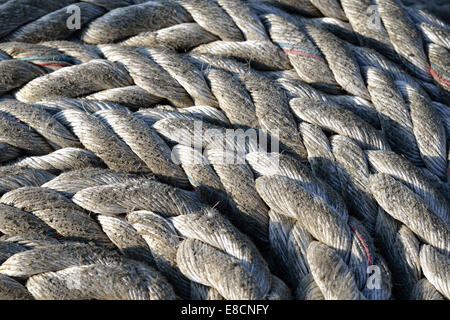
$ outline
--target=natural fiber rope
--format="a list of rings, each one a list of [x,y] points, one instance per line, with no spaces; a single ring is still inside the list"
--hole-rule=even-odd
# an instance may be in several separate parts
[[[450,27],[427,12],[407,7],[395,0],[377,1],[375,8],[370,0],[287,1],[201,0],[102,0],[70,1],[9,0],[0,3],[0,161],[0,233],[0,298],[13,299],[191,299],[289,299],[293,294],[300,299],[449,299],[449,137],[448,120]],[[256,152],[255,145],[227,140],[227,129],[254,129],[260,134],[279,137],[280,153]],[[81,32],[66,27],[68,6],[75,4],[81,11]],[[201,135],[214,131],[198,148],[191,148],[198,121],[202,121]],[[372,289],[369,268],[375,266],[381,270],[378,288]],[[222,163],[230,145],[243,163]],[[381,21],[376,30],[366,25],[374,17]]]
[[[291,259],[301,259],[306,266],[303,272],[305,276],[311,271],[326,298],[344,299],[357,298],[364,298],[358,287],[363,290],[367,276],[367,267],[373,264],[374,255],[370,251],[373,245],[367,244],[372,241],[369,235],[365,233],[364,228],[359,222],[355,225],[356,221],[348,219],[345,206],[340,210],[345,209],[344,214],[333,209],[331,201],[344,204],[337,194],[329,195],[317,193],[324,189],[320,189],[321,180],[311,183],[311,178],[297,170],[282,171],[284,176],[280,176],[280,172],[265,171],[264,165],[257,163],[262,160],[260,156],[249,154],[251,164],[255,163],[257,168],[262,168],[264,176],[257,179],[256,184],[257,190],[273,210],[297,220],[293,229],[293,224],[286,220],[285,227],[288,234],[298,228],[304,229],[303,233],[313,235],[300,240],[305,248],[303,254],[293,256],[289,251],[283,253]],[[339,277],[342,272],[347,273],[351,272],[343,269],[336,274],[323,270],[327,266],[346,262],[351,266],[357,276],[358,286],[355,281],[353,290],[349,287],[349,283],[340,283]],[[310,253],[310,248],[313,237],[333,247],[330,258],[335,255],[334,261],[325,261],[319,262],[319,257],[324,255],[328,257],[325,253]],[[331,278],[322,283],[321,272],[328,273]],[[356,234],[352,240],[351,231]],[[279,247],[278,243],[273,243],[272,246]],[[303,295],[297,288],[297,295]],[[274,229],[275,234],[281,232]],[[387,273],[382,277],[390,277]],[[349,277],[354,281],[353,275]],[[327,201],[332,206],[327,206]],[[346,224],[350,222],[350,227]],[[311,249],[313,252],[317,249]]]

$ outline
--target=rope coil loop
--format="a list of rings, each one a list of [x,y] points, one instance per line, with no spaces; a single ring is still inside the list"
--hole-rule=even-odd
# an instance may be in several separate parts
[[[408,1],[392,0],[149,0],[0,0],[0,299],[170,299],[329,300],[450,299],[450,75],[450,25]]]

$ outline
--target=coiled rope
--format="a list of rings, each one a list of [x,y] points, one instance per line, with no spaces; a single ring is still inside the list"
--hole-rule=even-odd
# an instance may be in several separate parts
[[[351,299],[450,299],[449,94],[450,26],[426,11],[408,7],[395,0],[263,0],[105,0],[68,1],[0,0],[0,299]],[[70,9],[80,9],[80,30],[69,28]],[[235,141],[230,132],[254,132],[255,139]]]

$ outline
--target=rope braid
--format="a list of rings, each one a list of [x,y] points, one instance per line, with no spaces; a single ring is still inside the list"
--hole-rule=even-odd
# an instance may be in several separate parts
[[[177,260],[181,271],[194,281],[215,288],[225,299],[270,299],[274,297],[285,299],[289,298],[289,289],[279,280],[272,284],[272,277],[265,261],[251,241],[237,230],[226,220],[217,216],[213,211],[209,211],[204,215],[194,214],[177,216],[171,219],[176,229],[186,238],[180,245],[177,252]],[[212,270],[211,266],[218,266]]]
[[[372,193],[382,209],[386,210],[386,213],[378,214],[381,218],[377,224],[377,232],[380,234],[379,239],[385,238],[383,251],[388,259],[393,271],[400,283],[397,287],[399,297],[409,298],[414,287],[421,284],[418,283],[421,278],[422,263],[419,259],[424,259],[425,256],[419,256],[420,252],[426,248],[427,244],[421,246],[421,242],[429,243],[443,252],[444,256],[447,255],[448,250],[447,246],[448,238],[448,225],[432,212],[427,209],[421,197],[406,186],[389,175],[381,173],[371,176],[369,182]],[[399,206],[400,201],[395,201],[389,205],[388,203],[394,194],[400,197],[402,205]],[[417,214],[421,216],[419,225],[414,221],[417,217]],[[403,261],[403,263],[396,267],[399,261]],[[434,288],[441,292],[439,286]],[[408,218],[404,215],[406,211],[409,216]],[[390,239],[394,240],[390,243],[386,242]],[[405,202],[407,197],[411,202]],[[393,250],[388,254],[386,250]]]
[[[355,144],[349,139],[344,137],[336,136],[332,136],[332,143],[333,147],[332,149],[338,163],[339,175],[342,181],[349,193],[347,200],[350,204],[354,204],[356,211],[363,217],[363,221],[367,220],[368,213],[368,226],[369,230],[374,230],[377,217],[376,206],[368,188],[369,182],[369,172],[363,151]],[[367,151],[369,158],[373,155],[379,155],[385,157],[392,154],[396,159],[385,166],[376,166],[377,171],[384,171],[388,165],[391,171],[393,167],[397,167],[400,172],[402,164],[408,162],[390,151]],[[405,249],[402,249],[394,259],[390,260],[390,264],[394,269],[396,277],[395,281],[400,281],[400,288],[403,284],[404,276],[400,275],[407,273],[404,269],[400,271],[396,271],[402,268],[395,267],[399,262]],[[411,173],[417,173],[426,183],[427,179],[421,174],[420,170],[409,164],[410,171],[403,171],[403,174],[408,176],[408,180],[412,181]],[[432,194],[443,199],[435,189],[428,183],[425,190],[412,186],[419,194],[424,194],[424,198],[428,196],[426,193],[429,189],[433,189]],[[448,209],[444,209],[436,214],[441,217],[447,215]],[[378,225],[377,220],[377,231],[384,232]],[[413,284],[420,279],[420,272],[419,277],[413,281]],[[380,162],[387,158],[378,157]],[[405,282],[411,282],[410,278],[405,280]],[[353,154],[348,152],[354,148]],[[346,154],[342,154],[341,150],[345,150]],[[395,245],[390,247],[395,249],[397,245]],[[445,199],[442,203],[447,203]],[[390,256],[385,250],[385,254]],[[383,247],[382,243],[379,247]],[[345,169],[343,170],[342,165]],[[359,170],[354,169],[359,168]]]
[[[27,290],[37,299],[149,299],[174,299],[175,295],[172,288],[162,276],[151,267],[139,262],[131,260],[126,260],[113,251],[108,251],[100,247],[95,247],[74,243],[68,244],[49,245],[45,247],[33,249],[22,252],[22,255],[15,255],[8,259],[2,266],[1,274],[18,277],[27,278],[26,285]],[[30,266],[30,260],[35,262]],[[105,282],[105,277],[110,280]]]
[[[264,175],[256,180],[256,188],[266,203],[275,211],[292,219],[297,222],[284,221],[287,229],[282,231],[290,236],[282,254],[288,255],[288,259],[299,259],[305,267],[303,273],[304,277],[312,271],[315,280],[325,298],[332,299],[359,299],[364,298],[361,292],[366,284],[367,274],[367,264],[371,265],[374,259],[373,246],[371,238],[362,225],[354,219],[350,219],[342,199],[334,190],[332,194],[321,194],[320,184],[325,183],[321,180],[316,180],[311,172],[295,170],[290,163],[291,170],[282,169],[282,172],[268,171],[260,172]],[[298,239],[303,245],[303,254],[296,253],[295,256],[288,248],[292,237],[300,232],[304,235]],[[321,272],[326,272],[326,265],[345,264],[345,261],[350,266],[331,274],[328,280],[322,278]],[[324,253],[316,247],[314,239],[320,240],[326,248],[330,248],[331,254],[326,256],[333,260],[322,261]],[[249,154],[252,163],[263,155]],[[349,287],[349,283],[343,284],[345,277],[349,278],[353,284]],[[281,232],[274,231],[274,237],[277,241]],[[384,293],[387,299],[390,295],[390,288],[383,288],[389,292]],[[261,164],[256,164],[256,168],[262,168],[266,167]],[[350,270],[354,270],[357,281]],[[303,296],[308,294],[299,292],[298,295]],[[319,260],[314,260],[317,253]],[[308,216],[314,212],[315,217]],[[276,248],[279,244],[271,245]],[[341,275],[343,276],[342,280],[338,280]],[[350,235],[353,230],[355,236]],[[289,193],[282,190],[290,190]],[[339,208],[335,205],[343,205]],[[342,292],[336,291],[342,289]]]
[[[0,0],[0,299],[292,299],[443,299],[449,299],[450,206],[449,193],[450,128],[448,123],[450,26],[427,12],[403,5],[400,1],[340,0],[151,0],[85,0],[72,1]],[[80,10],[80,29],[70,29],[67,22],[74,5]],[[245,134],[243,138],[229,135],[231,131]],[[244,139],[250,131],[255,139]]]
[[[204,215],[195,212],[202,210],[192,198],[186,196],[184,192],[174,190],[162,193],[173,195],[162,202],[161,196],[155,195],[155,203],[147,200],[140,205],[136,204],[141,196],[155,194],[148,191],[148,183],[143,182],[141,190],[142,194],[134,192],[123,192],[129,194],[133,200],[133,209],[142,209],[148,211],[135,211],[127,214],[127,221],[117,217],[108,216],[127,212],[129,210],[119,208],[121,201],[117,196],[123,193],[118,191],[118,188],[127,187],[123,184],[115,184],[84,189],[73,196],[74,202],[97,213],[101,213],[98,219],[103,230],[111,240],[124,254],[130,258],[146,261],[151,264],[155,263],[158,269],[174,282],[181,295],[188,298],[194,295],[188,281],[183,274],[189,277],[187,272],[182,269],[180,260],[176,255],[176,248],[181,246],[178,234],[172,226],[171,221],[163,217],[176,217],[196,215],[200,218]],[[83,201],[83,194],[91,194],[98,191],[104,202],[102,206],[90,207],[91,204]],[[279,298],[289,297],[289,289],[283,284],[277,281]],[[173,211],[167,210],[170,206],[181,211]],[[229,228],[234,228],[230,223],[224,220]],[[167,246],[173,247],[172,251],[167,251]],[[222,234],[220,230],[214,230],[218,235]],[[215,285],[209,285],[215,288],[220,291]],[[177,192],[181,197],[175,197]],[[185,223],[191,227],[192,223]],[[222,265],[218,261],[217,266]],[[276,296],[275,291],[271,294]],[[220,215],[214,218],[219,219]],[[205,285],[204,281],[199,282]],[[128,183],[130,187],[134,185]],[[198,282],[196,279],[191,279]]]

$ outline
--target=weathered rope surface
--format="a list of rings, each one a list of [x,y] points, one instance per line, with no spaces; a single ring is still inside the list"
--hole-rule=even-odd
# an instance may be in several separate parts
[[[399,0],[112,0],[9,0],[0,2],[0,299],[341,299],[352,300],[413,299],[450,299],[450,25],[426,11],[405,5]],[[79,26],[71,26],[79,13]]]

